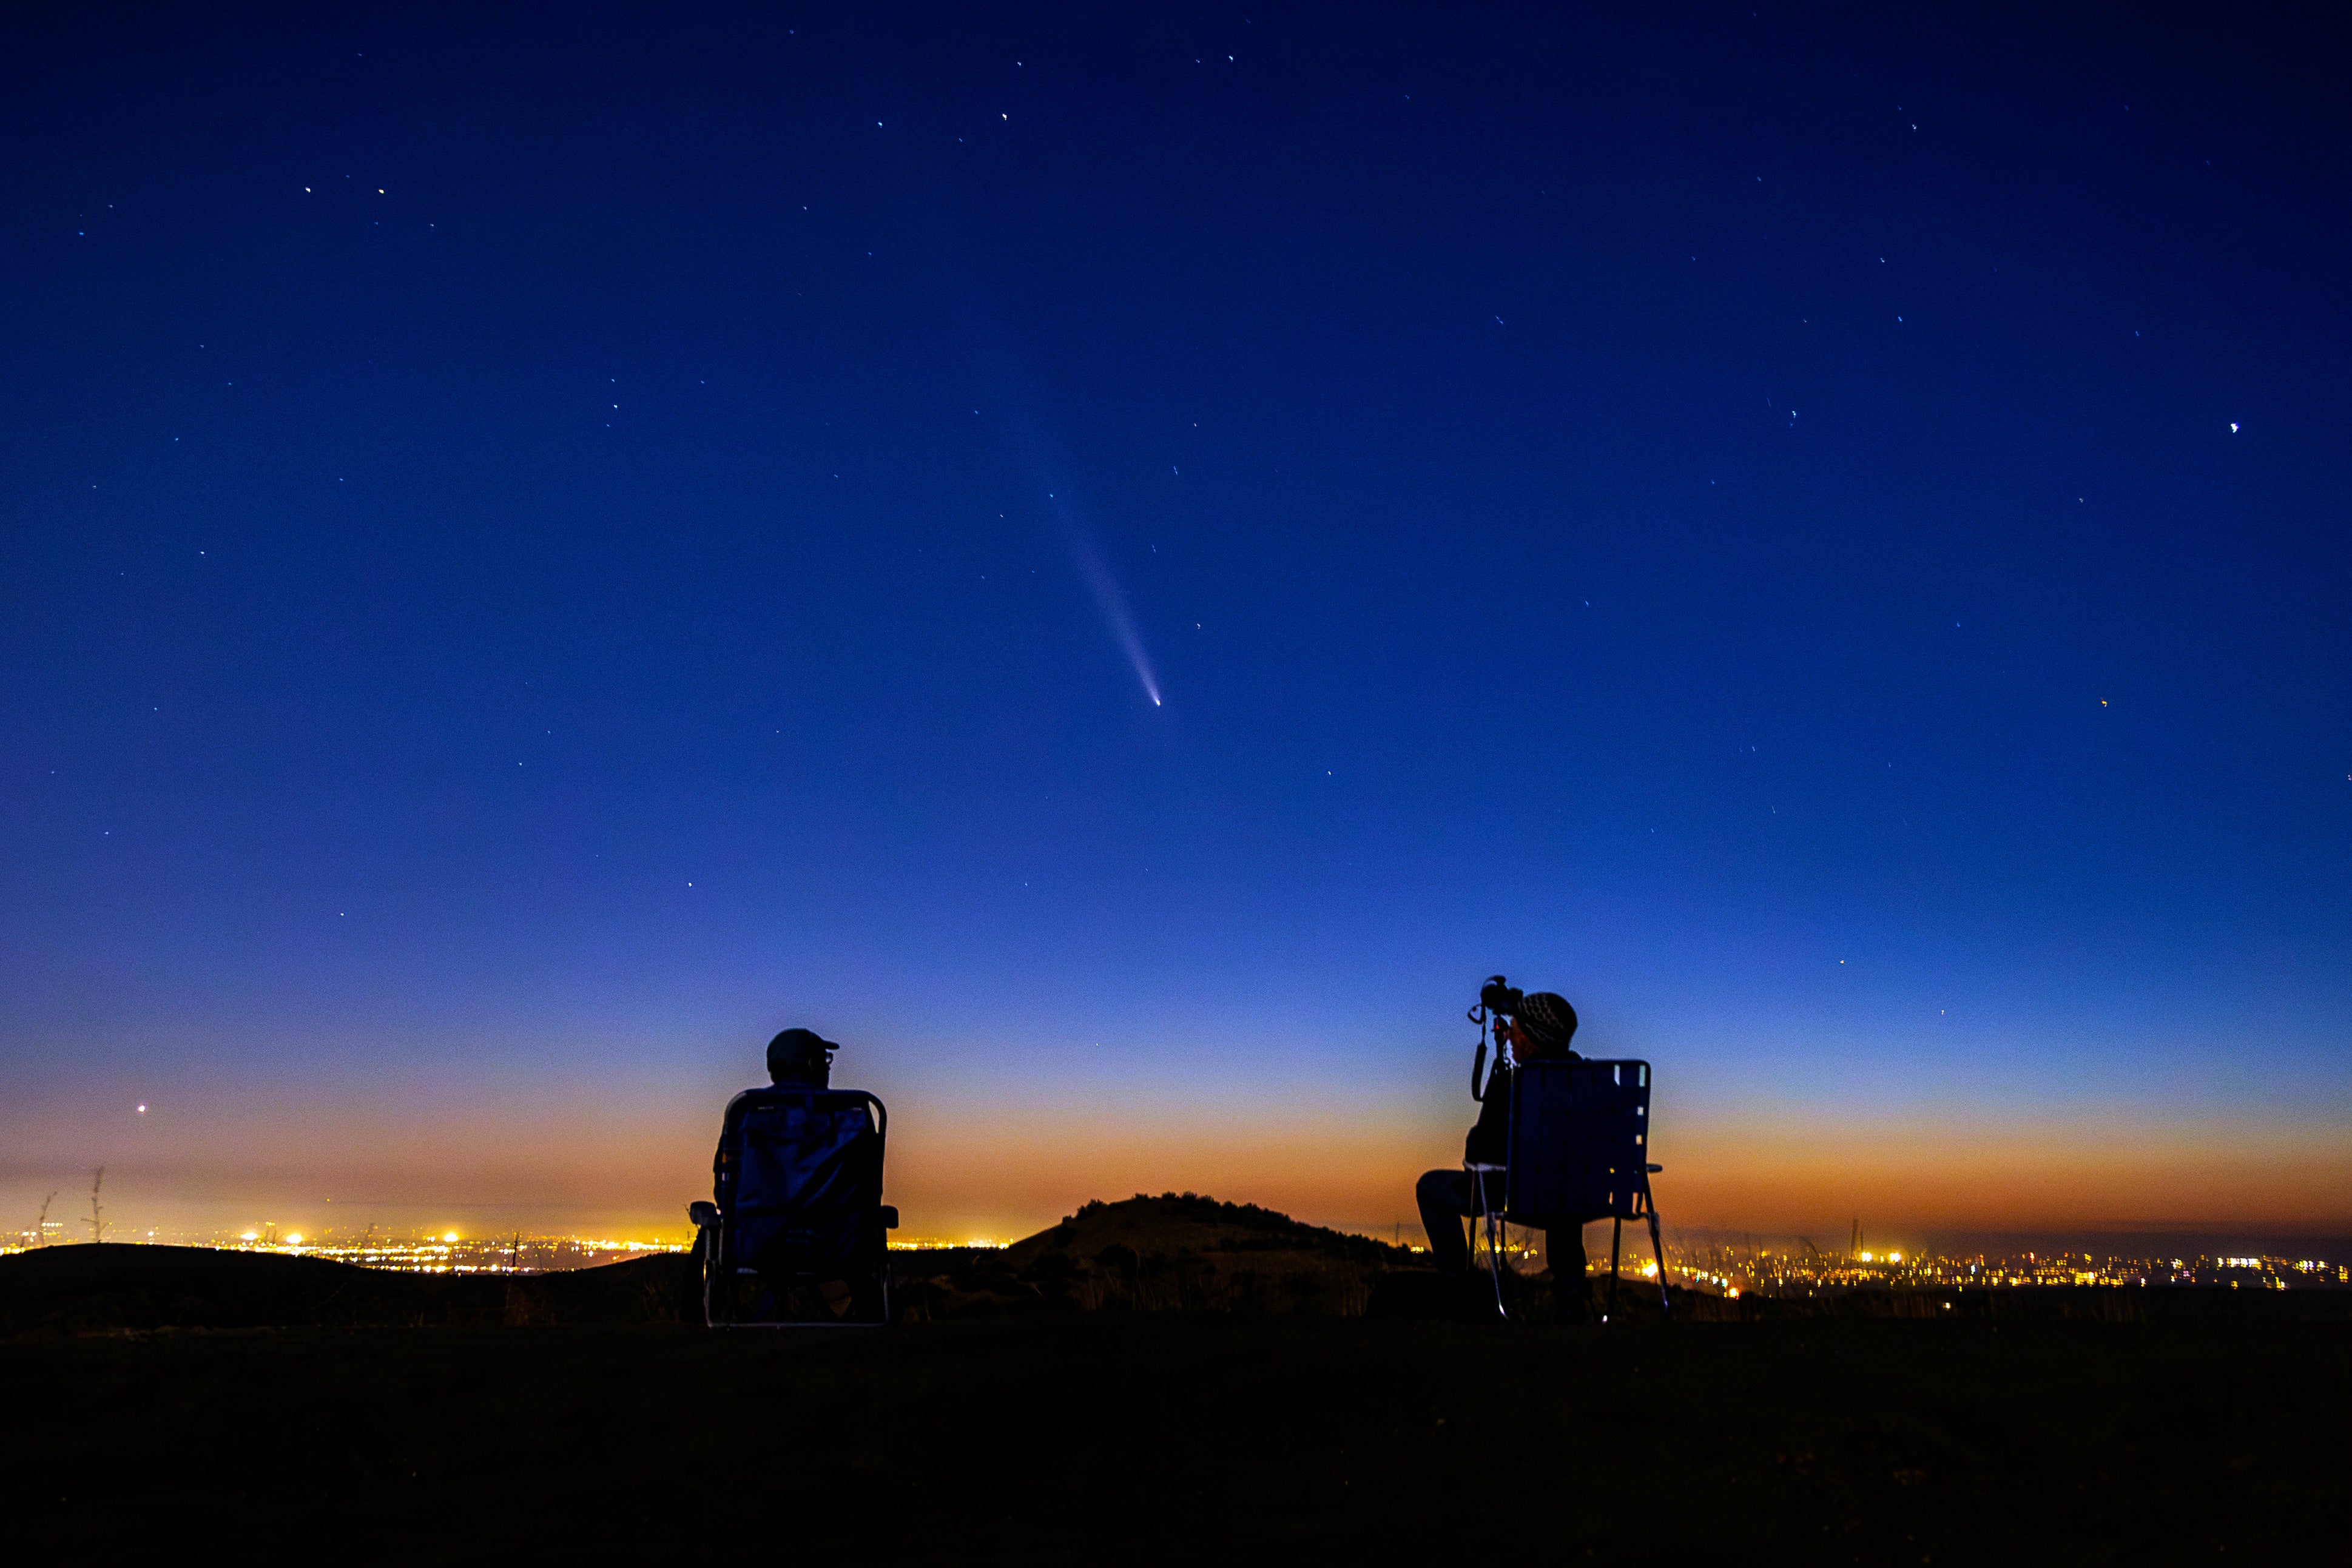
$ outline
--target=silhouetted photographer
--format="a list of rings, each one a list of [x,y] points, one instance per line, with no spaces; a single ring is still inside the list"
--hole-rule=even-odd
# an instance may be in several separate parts
[[[1438,1271],[1448,1280],[1464,1280],[1471,1260],[1464,1224],[1502,1210],[1506,1201],[1515,1063],[1547,1059],[1580,1060],[1570,1045],[1579,1022],[1573,1008],[1555,992],[1523,993],[1497,975],[1485,984],[1471,1019],[1491,1025],[1496,1056],[1493,1071],[1481,1084],[1487,1051],[1483,1032],[1473,1071],[1472,1094],[1482,1103],[1479,1116],[1465,1138],[1465,1168],[1429,1170],[1417,1182],[1416,1200]],[[1581,1317],[1590,1310],[1591,1291],[1580,1225],[1560,1225],[1543,1231],[1552,1290],[1566,1316]]]

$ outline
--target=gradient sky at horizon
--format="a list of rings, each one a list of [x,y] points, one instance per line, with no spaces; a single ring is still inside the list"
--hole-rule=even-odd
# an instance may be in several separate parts
[[[102,1164],[122,1224],[320,1223],[324,1204],[676,1226],[704,1186],[718,1107],[787,1023],[845,1041],[837,1074],[892,1103],[892,1194],[920,1234],[1017,1234],[1096,1197],[1188,1188],[1367,1228],[1406,1218],[1417,1171],[1458,1158],[1476,982],[1496,970],[1576,1002],[1586,1051],[1657,1063],[1662,1205],[1685,1225],[1877,1231],[2169,1224],[2352,1233],[2352,540],[2346,530],[2347,110],[2342,47],[2262,18],[1507,10],[941,8],[65,11],[5,23],[0,275],[0,1200],[26,1208]]]

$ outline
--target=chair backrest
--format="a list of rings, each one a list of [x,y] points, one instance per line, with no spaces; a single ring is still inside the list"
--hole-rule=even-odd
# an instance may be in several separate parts
[[[867,1256],[885,1245],[879,1220],[887,1114],[877,1098],[863,1092],[773,1087],[744,1091],[728,1105],[715,1166],[715,1201],[721,1216],[722,1267],[729,1272],[746,1270],[780,1279],[840,1277],[875,1260]]]
[[[1518,1066],[1514,1085],[1506,1211],[1512,1222],[1534,1225],[1582,1222],[1609,1217],[1632,1218],[1643,1213],[1648,1192],[1650,1069],[1646,1061],[1537,1060]]]

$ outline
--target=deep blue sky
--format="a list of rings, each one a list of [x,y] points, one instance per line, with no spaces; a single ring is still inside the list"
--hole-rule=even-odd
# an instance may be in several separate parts
[[[892,1096],[916,1220],[1016,1228],[1131,1181],[1384,1224],[1465,1118],[1463,1007],[1491,969],[1571,996],[1593,1051],[1652,1057],[1687,1218],[1792,1224],[1902,1186],[1890,1221],[2352,1219],[2352,625],[2347,514],[2347,63],[2336,44],[2231,17],[1244,7],[1140,20],[1115,10],[554,8],[478,16],[63,12],[9,22],[0,58],[0,1134],[9,1193],[109,1160],[134,1206],[348,1193],[667,1211],[699,1186],[710,1118],[775,1027],[806,1021],[851,1045],[841,1073]]]

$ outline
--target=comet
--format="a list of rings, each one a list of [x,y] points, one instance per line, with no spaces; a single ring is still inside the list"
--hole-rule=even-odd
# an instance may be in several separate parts
[[[1076,510],[1057,492],[1047,495],[1066,545],[1079,573],[1093,594],[1112,639],[1129,661],[1143,691],[1156,708],[1164,706],[1152,663],[1125,595],[1101,548]]]

